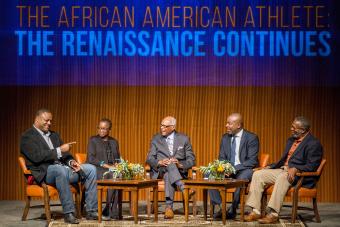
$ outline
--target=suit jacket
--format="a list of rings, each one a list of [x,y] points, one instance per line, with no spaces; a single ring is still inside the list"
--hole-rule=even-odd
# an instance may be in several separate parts
[[[321,162],[323,154],[323,148],[319,141],[313,136],[309,133],[302,141],[297,148],[288,161],[288,165],[290,168],[294,167],[301,171],[307,172],[316,171]],[[270,165],[271,168],[279,168],[283,166],[287,158],[289,151],[295,140],[293,137],[290,137],[287,142],[284,153],[279,161]],[[303,183],[303,187],[313,188],[317,182],[318,178],[314,177],[305,177]],[[295,184],[299,177],[296,177],[293,184]]]
[[[103,174],[103,173],[107,171],[107,169],[100,166],[100,162],[102,161],[106,164],[108,164],[108,158],[106,149],[105,145],[100,136],[96,135],[98,136],[92,136],[89,140],[88,144],[87,157],[87,162],[96,166],[97,170],[97,179],[101,179]],[[113,162],[116,159],[120,159],[120,155],[118,141],[115,139],[109,136],[108,141],[109,142],[111,148],[113,157],[112,158]]]
[[[172,157],[178,159],[179,163],[183,165],[183,169],[179,169],[180,173],[185,175],[187,173],[188,169],[195,165],[195,156],[190,142],[189,137],[181,133],[175,132],[174,139],[173,152],[174,152]],[[170,152],[168,146],[166,142],[166,138],[160,134],[156,134],[152,139],[150,149],[147,158],[146,162],[151,166],[152,170],[152,174],[151,174],[154,179],[158,178],[159,173],[158,168],[158,161],[162,160],[166,158],[170,158]]]
[[[254,168],[258,166],[258,161],[259,141],[258,136],[244,129],[243,128],[243,133],[241,138],[239,150],[239,157],[241,164],[236,165],[235,167],[236,171],[241,171],[245,169],[250,169]],[[228,134],[224,134],[221,141],[220,148],[219,156],[219,160],[230,160],[231,158],[231,141],[232,137]]]
[[[24,132],[21,138],[20,147],[21,154],[26,158],[26,164],[27,168],[31,170],[33,176],[38,184],[44,181],[47,171],[48,166],[54,164],[56,160],[64,164],[68,165],[68,162],[73,159],[72,155],[68,152],[62,152],[62,157],[58,160],[56,148],[62,146],[63,142],[58,134],[54,131],[50,131],[50,139],[55,149],[50,149],[48,145],[40,133],[33,127]]]

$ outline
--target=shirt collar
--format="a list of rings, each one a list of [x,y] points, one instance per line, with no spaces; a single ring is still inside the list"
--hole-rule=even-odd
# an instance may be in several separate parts
[[[168,136],[167,135],[166,139],[170,139],[173,140],[174,138],[175,132],[173,132]]]
[[[47,133],[46,133],[41,130],[33,125],[33,127],[43,136],[45,136],[49,137],[51,133],[50,132],[49,130]]]
[[[243,130],[242,128],[239,132],[234,135],[234,137],[238,137],[241,138],[243,134]]]

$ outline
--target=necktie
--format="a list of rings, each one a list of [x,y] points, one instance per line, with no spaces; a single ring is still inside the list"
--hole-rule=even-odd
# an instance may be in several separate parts
[[[166,140],[169,150],[171,157],[173,154],[173,142],[169,137],[167,138],[166,139]]]
[[[235,162],[236,150],[236,137],[234,136],[232,137],[231,150],[231,156],[230,160],[231,164],[235,165],[234,164]]]

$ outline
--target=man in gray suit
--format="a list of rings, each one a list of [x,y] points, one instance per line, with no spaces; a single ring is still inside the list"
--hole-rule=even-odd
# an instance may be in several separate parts
[[[258,162],[259,140],[255,134],[248,131],[243,128],[243,120],[241,114],[237,113],[232,113],[227,119],[226,130],[227,128],[227,133],[223,135],[221,142],[219,156],[219,160],[228,160],[235,167],[236,173],[230,177],[237,179],[247,179],[250,181],[252,177],[253,171],[252,169],[258,166]],[[237,188],[233,195],[233,199],[231,207],[228,210],[226,215],[228,219],[232,219],[236,217],[236,212],[238,205],[240,201],[240,188]],[[213,205],[221,205],[221,196],[217,190],[209,190],[209,194]],[[219,212],[215,213],[213,217],[217,219],[221,218],[222,213],[220,209]]]
[[[169,116],[162,120],[160,128],[160,133],[155,135],[152,139],[150,149],[146,161],[151,167],[151,177],[154,179],[164,179],[166,203],[165,215],[164,218],[169,219],[174,218],[173,207],[174,194],[176,187],[183,192],[184,186],[181,180],[188,177],[188,169],[195,165],[195,158],[189,138],[185,135],[175,131],[176,123],[176,118]]]

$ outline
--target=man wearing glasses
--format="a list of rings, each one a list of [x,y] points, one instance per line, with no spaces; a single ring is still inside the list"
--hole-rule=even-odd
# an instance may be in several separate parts
[[[245,216],[245,221],[258,221],[262,224],[269,224],[277,222],[279,219],[279,214],[286,194],[289,188],[297,182],[297,178],[296,173],[300,171],[312,172],[316,170],[320,164],[323,153],[323,149],[320,143],[310,132],[310,122],[304,117],[300,116],[295,118],[291,126],[291,132],[292,136],[288,139],[284,153],[279,161],[261,170],[254,172],[250,187],[246,205],[254,209],[249,215]],[[262,192],[268,184],[274,184],[274,188],[267,207],[269,212],[266,216],[262,218],[260,213]],[[319,178],[313,177],[306,177],[302,184],[304,187],[313,188]]]
[[[176,118],[169,116],[163,119],[160,126],[160,133],[156,134],[152,139],[150,149],[146,161],[151,167],[151,177],[154,179],[163,179],[165,187],[165,196],[166,206],[164,218],[166,219],[170,219],[174,218],[173,207],[174,194],[176,187],[183,192],[184,186],[181,180],[188,177],[188,169],[195,165],[195,156],[189,138],[185,135],[176,131]]]

